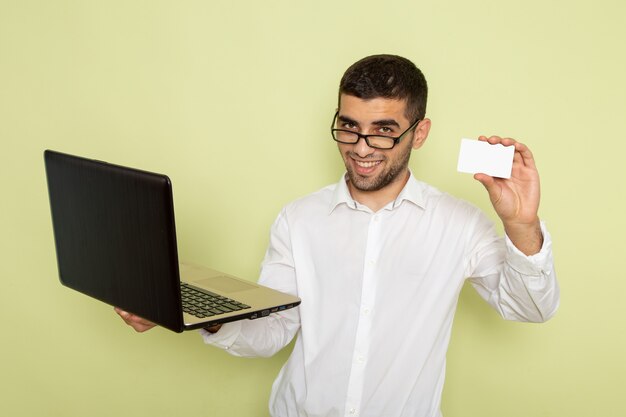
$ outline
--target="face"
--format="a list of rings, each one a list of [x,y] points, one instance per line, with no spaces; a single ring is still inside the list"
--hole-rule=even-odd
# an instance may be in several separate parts
[[[379,191],[396,183],[406,181],[408,173],[408,164],[412,148],[417,149],[426,137],[421,138],[420,124],[413,131],[408,132],[394,148],[385,150],[370,148],[362,138],[355,144],[346,144],[338,143],[339,150],[344,161],[351,186],[360,191]],[[366,100],[343,94],[340,99],[340,108],[336,124],[338,128],[357,131],[362,134],[377,134],[398,137],[415,121],[410,121],[405,117],[406,101],[381,98]]]

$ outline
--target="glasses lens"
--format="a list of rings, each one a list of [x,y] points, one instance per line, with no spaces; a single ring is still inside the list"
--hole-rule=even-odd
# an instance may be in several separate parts
[[[368,136],[369,146],[376,148],[383,149],[388,149],[393,148],[393,147],[395,143],[394,139],[390,137],[380,136]]]
[[[353,132],[347,131],[337,130],[333,130],[332,133],[335,140],[339,142],[346,143],[355,143],[359,140],[359,136]]]
[[[382,136],[367,136],[367,142],[368,146],[375,148],[382,149],[390,149],[394,147],[395,143],[394,138]],[[341,130],[332,130],[332,134],[334,139],[338,142],[349,144],[353,144],[358,142],[359,138],[358,134],[354,132]]]

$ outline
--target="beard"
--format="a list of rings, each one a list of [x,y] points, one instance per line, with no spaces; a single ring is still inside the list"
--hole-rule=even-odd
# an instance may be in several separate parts
[[[373,177],[368,177],[362,176],[355,172],[348,161],[354,152],[346,152],[343,156],[349,181],[353,187],[360,191],[378,191],[386,187],[390,184],[398,180],[399,176],[404,173],[408,167],[411,151],[411,147],[408,147],[403,153],[397,156],[394,160],[390,160],[386,155],[382,161],[389,164],[385,167],[384,171]]]

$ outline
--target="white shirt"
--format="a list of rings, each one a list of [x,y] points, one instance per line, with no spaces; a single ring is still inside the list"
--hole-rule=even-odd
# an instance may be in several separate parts
[[[269,407],[273,416],[307,416],[440,417],[440,403],[445,373],[445,358],[457,301],[465,279],[469,278],[481,296],[507,320],[543,322],[555,313],[559,300],[559,291],[553,267],[550,238],[543,226],[544,242],[541,252],[529,258],[517,250],[508,239],[498,237],[491,222],[479,209],[417,180],[412,176],[398,197],[376,213],[353,200],[344,180],[290,204],[282,210],[272,228],[270,242],[262,267],[260,283],[302,297],[301,307],[261,319],[226,324],[215,335],[202,330],[205,342],[222,348],[237,356],[271,356],[285,346],[298,333],[293,352],[274,383]]]

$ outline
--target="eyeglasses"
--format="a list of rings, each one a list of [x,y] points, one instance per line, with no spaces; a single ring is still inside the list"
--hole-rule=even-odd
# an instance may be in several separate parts
[[[395,145],[399,143],[402,138],[420,122],[418,118],[410,127],[397,137],[381,135],[365,135],[351,130],[339,129],[334,128],[338,115],[338,110],[333,119],[331,126],[331,133],[334,140],[340,143],[349,144],[356,144],[363,137],[368,147],[379,149],[392,149]]]

